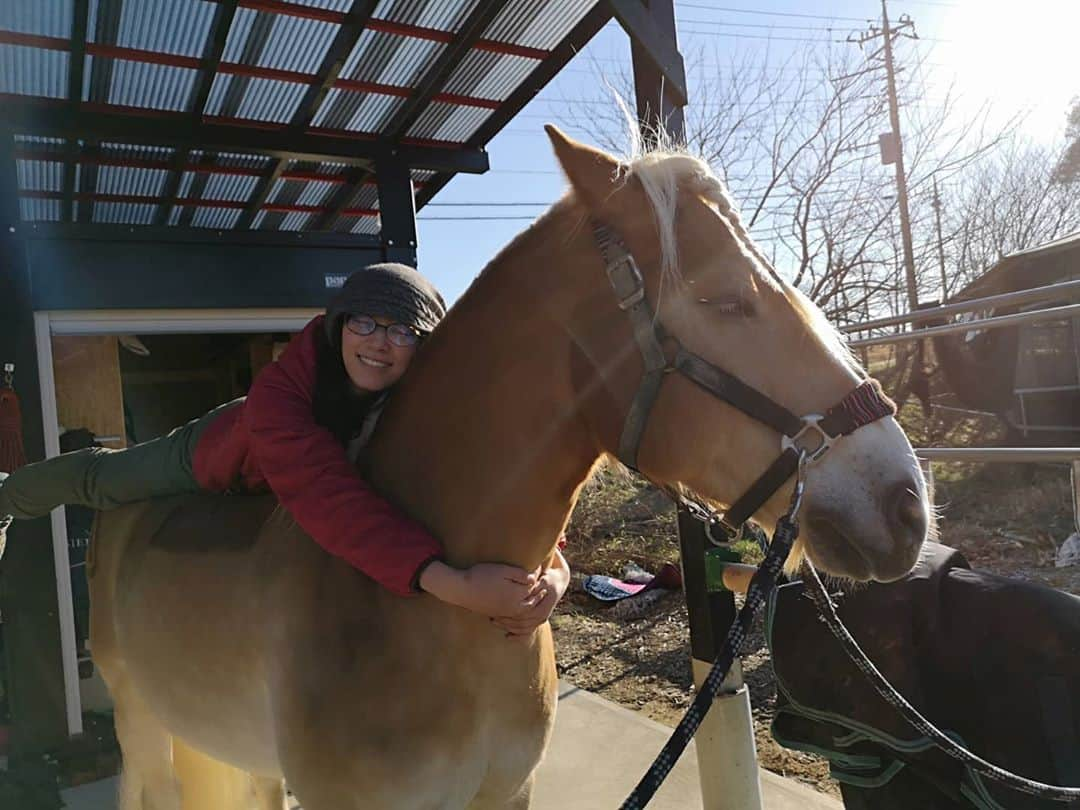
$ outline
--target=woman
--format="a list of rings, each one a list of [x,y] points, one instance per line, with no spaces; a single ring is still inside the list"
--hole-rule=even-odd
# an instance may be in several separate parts
[[[446,312],[441,295],[420,273],[401,264],[374,264],[352,275],[332,300],[325,315],[314,318],[279,357],[256,376],[247,397],[222,406],[163,437],[122,450],[91,448],[29,465],[6,477],[0,474],[0,517],[38,518],[60,504],[80,504],[103,510],[143,499],[186,492],[273,492],[281,504],[317,543],[396,594],[408,596],[424,591],[443,601],[493,618],[511,636],[526,636],[546,620],[569,583],[569,567],[557,550],[551,568],[529,572],[503,564],[483,563],[460,571],[441,561],[441,545],[420,525],[404,516],[363,481],[349,457],[370,437],[389,391],[407,369],[420,344]]]

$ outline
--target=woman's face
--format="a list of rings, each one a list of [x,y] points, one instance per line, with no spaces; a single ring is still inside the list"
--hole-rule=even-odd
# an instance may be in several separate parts
[[[355,391],[362,394],[382,391],[396,383],[406,370],[416,351],[416,346],[398,346],[389,339],[385,328],[376,328],[370,335],[357,334],[347,326],[349,319],[345,318],[341,328],[342,358],[346,372]],[[380,316],[371,316],[380,327],[385,327],[394,323],[392,319]]]

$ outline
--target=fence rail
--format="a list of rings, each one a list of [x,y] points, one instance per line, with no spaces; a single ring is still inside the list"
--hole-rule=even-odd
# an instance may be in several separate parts
[[[852,348],[856,348],[918,340],[928,337],[986,329],[999,328],[1016,324],[1061,318],[1080,317],[1080,303],[1064,306],[980,319],[957,324],[950,324],[869,338],[849,341],[847,345]]]
[[[839,330],[844,333],[863,332],[878,328],[903,324],[920,322],[950,315],[995,308],[1003,306],[1047,301],[1057,298],[1080,297],[1080,279],[975,299],[967,300],[888,317],[842,326]]]
[[[930,461],[981,462],[1069,462],[1080,461],[1080,447],[1061,447],[1039,448],[1016,447],[976,448],[953,448],[934,447],[930,448],[916,448],[915,453],[918,458]]]

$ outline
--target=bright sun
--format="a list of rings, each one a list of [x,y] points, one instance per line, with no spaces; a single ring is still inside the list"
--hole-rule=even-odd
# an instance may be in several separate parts
[[[944,66],[938,87],[943,87],[955,71],[956,89],[963,97],[965,108],[975,108],[987,100],[992,103],[997,120],[1021,109],[1030,112],[1023,131],[1037,140],[1051,140],[1062,132],[1070,99],[1080,95],[1080,41],[1076,38],[1080,27],[1080,0],[1025,0],[1021,3],[1001,0],[965,0],[946,12],[941,36],[950,41],[937,44],[930,60]]]

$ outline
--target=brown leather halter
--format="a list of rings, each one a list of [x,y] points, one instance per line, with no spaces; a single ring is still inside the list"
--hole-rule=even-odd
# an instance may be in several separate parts
[[[807,465],[821,458],[838,438],[853,433],[857,428],[897,412],[894,403],[885,396],[876,380],[867,378],[824,414],[811,414],[799,417],[741,380],[692,352],[663,330],[646,298],[642,274],[626,246],[608,226],[593,221],[593,232],[621,310],[627,313],[644,363],[644,375],[626,416],[617,454],[624,465],[636,470],[638,452],[647,421],[666,375],[677,371],[722,401],[780,432],[780,454],[775,461],[722,516],[711,509],[679,495],[675,497],[697,517],[720,526],[729,537],[738,532],[745,522],[798,470],[801,455]],[[660,342],[665,339],[678,348],[670,361]]]

